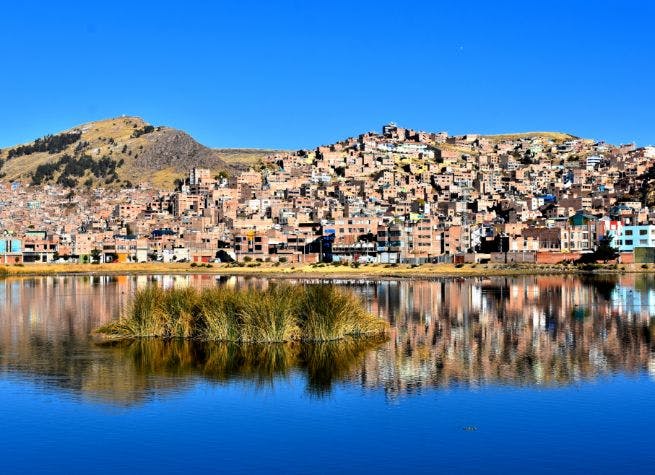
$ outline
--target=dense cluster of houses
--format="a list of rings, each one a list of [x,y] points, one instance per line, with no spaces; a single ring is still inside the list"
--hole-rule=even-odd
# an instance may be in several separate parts
[[[97,189],[91,192],[74,192],[54,185],[30,186],[17,182],[0,184],[0,263],[43,262],[191,262],[258,261],[315,263],[332,261],[403,263],[486,261],[552,263],[573,260],[596,249],[601,238],[609,236],[624,262],[655,259],[655,212],[645,206],[650,169],[655,160],[655,147],[620,146],[555,134],[526,134],[502,136],[450,136],[446,133],[423,133],[389,124],[379,133],[368,133],[313,150],[270,156],[256,167],[239,173],[214,175],[207,169],[192,169],[184,183],[174,192],[153,189],[146,183],[130,189]]]

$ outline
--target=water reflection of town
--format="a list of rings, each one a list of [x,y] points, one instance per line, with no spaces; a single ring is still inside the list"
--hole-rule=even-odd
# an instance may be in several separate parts
[[[654,280],[641,276],[609,276],[585,279],[559,276],[460,280],[441,282],[402,282],[379,286],[370,290],[373,309],[381,315],[387,315],[394,324],[388,352],[368,355],[359,378],[366,387],[383,387],[391,394],[416,391],[426,387],[447,387],[453,385],[505,384],[518,385],[562,385],[615,372],[634,372],[655,369],[651,343],[651,317],[655,316]]]
[[[117,317],[134,289],[153,283],[164,286],[267,286],[270,280],[196,275],[192,276],[98,276],[7,279],[0,282],[0,372],[86,397],[127,404],[184,388],[198,380],[223,382],[237,379],[256,384],[272,384],[276,378],[298,370],[304,373],[310,394],[326,394],[335,382],[346,382],[384,391],[391,397],[428,388],[495,384],[552,386],[568,384],[616,372],[655,371],[655,359],[651,342],[655,312],[655,276],[641,275],[605,276],[593,278],[551,276],[510,278],[506,277],[424,281],[394,280],[341,282],[363,295],[372,312],[391,321],[391,333],[388,341],[346,346],[325,346],[319,349],[297,346],[240,348],[236,345],[204,345],[177,342],[101,347],[88,338],[93,329]]]

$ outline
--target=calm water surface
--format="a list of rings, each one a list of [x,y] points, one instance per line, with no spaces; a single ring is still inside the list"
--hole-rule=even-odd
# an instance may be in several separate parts
[[[0,473],[173,473],[186,472],[271,473],[508,473],[604,473],[655,472],[655,383],[655,324],[655,277],[642,275],[598,278],[550,277],[487,278],[422,281],[340,281],[362,295],[371,311],[390,321],[392,330],[389,340],[317,345],[239,345],[148,342],[99,345],[88,336],[94,328],[117,317],[134,289],[153,283],[164,286],[268,286],[270,280],[207,276],[57,277],[0,279]]]

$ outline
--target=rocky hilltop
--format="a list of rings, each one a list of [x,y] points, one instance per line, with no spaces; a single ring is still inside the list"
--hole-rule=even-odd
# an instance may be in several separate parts
[[[154,126],[137,117],[122,117],[83,124],[62,132],[42,137],[30,143],[0,149],[0,176],[4,180],[19,180],[34,184],[55,183],[72,188],[81,186],[92,187],[99,185],[116,187],[131,186],[146,181],[159,188],[173,188],[175,179],[182,177],[193,167],[208,168],[217,173],[223,171],[232,173],[254,162],[272,152],[264,150],[240,149],[211,149],[199,143],[183,131],[163,126]]]

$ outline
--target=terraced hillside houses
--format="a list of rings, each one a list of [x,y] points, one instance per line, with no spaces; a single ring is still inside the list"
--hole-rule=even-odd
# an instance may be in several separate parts
[[[427,262],[520,262],[551,263],[573,260],[596,249],[601,239],[609,236],[623,263],[655,258],[655,194],[651,189],[655,180],[655,148],[611,144],[557,133],[532,133],[490,136],[473,135],[451,136],[445,132],[429,133],[403,128],[392,123],[385,125],[380,133],[371,132],[311,150],[271,155],[249,169],[214,175],[209,169],[193,168],[174,192],[156,189],[146,182],[122,189],[73,190],[56,185],[38,185],[17,181],[0,184],[0,262],[109,262],[178,261],[205,262],[229,261],[422,263]]]

